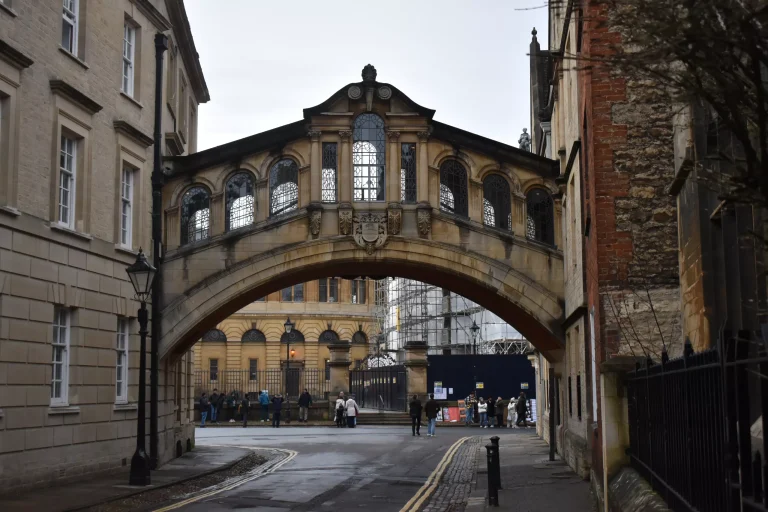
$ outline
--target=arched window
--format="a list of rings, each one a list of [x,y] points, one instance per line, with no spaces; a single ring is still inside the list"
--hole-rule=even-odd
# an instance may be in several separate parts
[[[225,186],[226,196],[226,231],[228,231],[252,224],[254,220],[254,190],[252,176],[246,172],[239,172],[230,177]]]
[[[213,329],[206,332],[202,337],[202,341],[209,342],[226,342],[227,340],[226,334],[222,331],[218,329]]]
[[[280,343],[297,343],[306,341],[302,332],[294,328],[289,334],[284,332],[281,336]]]
[[[527,237],[534,240],[554,246],[554,231],[553,200],[548,192],[540,188],[536,188],[529,191],[526,198],[527,206],[527,222],[526,227]]]
[[[270,172],[269,180],[270,186],[270,216],[278,215],[298,209],[298,166],[292,159],[283,159],[274,164]]]
[[[186,191],[181,200],[181,245],[182,245],[209,238],[210,214],[210,196],[207,190],[199,185]]]
[[[371,113],[360,114],[355,120],[353,134],[353,200],[358,201],[383,201],[385,197],[385,150],[386,144],[383,120],[378,115]]]
[[[338,335],[334,330],[329,329],[320,334],[318,339],[320,343],[337,343],[341,340]]]
[[[242,334],[241,341],[244,342],[266,342],[266,338],[263,332],[257,329],[249,329]]]
[[[367,344],[368,342],[368,338],[366,334],[366,333],[361,330],[358,330],[353,334],[352,339],[352,343],[361,344]]]
[[[440,167],[440,209],[454,214],[464,216],[468,216],[468,205],[467,174],[465,168],[457,160],[447,160]]]
[[[483,180],[484,206],[484,213],[483,218],[484,224],[506,230],[511,228],[509,221],[511,214],[511,198],[509,184],[502,176],[495,174],[490,174]]]

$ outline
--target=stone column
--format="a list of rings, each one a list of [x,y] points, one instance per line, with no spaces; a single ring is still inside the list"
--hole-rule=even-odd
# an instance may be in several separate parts
[[[353,132],[346,130],[339,131],[341,142],[341,147],[339,163],[340,164],[339,195],[339,199],[341,203],[347,203],[351,205],[352,197],[352,184],[353,180],[352,176],[350,144],[349,143]]]
[[[409,342],[405,344],[406,360],[404,364],[406,368],[407,382],[407,392],[408,400],[411,396],[416,395],[424,402],[427,396],[427,368],[428,364],[427,359],[427,344],[423,342]]]
[[[330,362],[329,360],[330,374],[329,405],[331,415],[334,411],[335,401],[341,391],[348,391],[349,385],[350,345],[349,341],[339,341],[328,345],[330,353]]]
[[[426,132],[418,132],[418,150],[417,173],[417,201],[420,203],[429,203],[429,181],[428,168],[429,164],[428,160],[427,145],[429,134],[430,133]]]
[[[526,220],[527,216],[526,207],[526,197],[521,193],[512,191],[512,224],[511,228],[515,235],[522,237],[526,237]]]
[[[320,140],[321,132],[317,131],[311,131],[307,133],[311,140],[310,165],[310,203],[321,203],[321,198],[322,166],[321,159]]]
[[[209,209],[209,232],[211,237],[224,233],[225,229],[224,194],[220,192],[212,194]]]
[[[396,131],[387,132],[390,145],[387,162],[386,175],[386,185],[385,200],[394,203],[400,203],[400,163],[398,147],[400,132]]]

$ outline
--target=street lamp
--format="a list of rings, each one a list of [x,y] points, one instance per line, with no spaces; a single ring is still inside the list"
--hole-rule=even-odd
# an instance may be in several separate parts
[[[290,341],[292,337],[293,328],[295,324],[288,317],[284,325],[286,335],[286,364],[285,387],[285,394],[287,400],[288,394],[289,373],[290,365],[290,359],[291,355],[290,346]]]
[[[473,319],[473,323],[470,329],[473,343],[473,352],[475,355],[477,354],[476,345],[479,330],[480,330],[479,326],[478,326],[474,320]]]
[[[136,297],[140,302],[138,314],[140,341],[140,358],[138,400],[138,418],[136,444],[136,449],[131,461],[129,485],[140,485],[145,486],[150,484],[150,461],[145,449],[146,363],[146,344],[148,317],[146,302],[150,296],[156,270],[147,260],[141,249],[140,249],[134,264],[128,267],[126,271],[133,286]]]

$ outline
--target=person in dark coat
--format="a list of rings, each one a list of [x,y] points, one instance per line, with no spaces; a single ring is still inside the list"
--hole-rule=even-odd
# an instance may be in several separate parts
[[[279,393],[272,398],[273,412],[273,419],[272,426],[275,428],[279,428],[283,403],[284,401],[283,397]]]
[[[217,418],[218,418],[219,402],[220,396],[216,387],[210,397],[210,419],[211,423],[218,423]]]
[[[523,423],[523,426],[527,428],[527,418],[526,420],[527,412],[527,401],[525,393],[521,391],[520,396],[517,402],[516,411],[518,416],[516,426],[520,426],[521,422]]]
[[[504,422],[504,412],[505,408],[502,397],[499,396],[495,402],[495,411],[497,427],[502,429]]]
[[[243,424],[243,428],[247,427],[247,423],[250,404],[250,402],[247,394],[244,394],[242,400],[240,404],[240,408],[242,416]]]
[[[492,428],[494,427],[495,411],[495,400],[492,395],[491,395],[487,401],[487,411],[488,425]]]
[[[420,401],[416,395],[413,395],[412,399],[409,405],[409,411],[412,421],[412,435],[415,436],[417,435],[420,436],[420,423],[422,411],[422,405]]]
[[[298,401],[299,409],[299,422],[307,423],[308,415],[309,408],[312,403],[312,399],[306,387],[300,396]]]
[[[207,418],[210,407],[210,402],[205,391],[201,395],[199,402],[201,417],[200,427],[205,429],[205,422]]]
[[[428,437],[434,437],[435,435],[436,421],[439,409],[439,405],[434,398],[434,394],[433,393],[429,395],[429,399],[426,403],[424,408],[426,417],[428,422]]]

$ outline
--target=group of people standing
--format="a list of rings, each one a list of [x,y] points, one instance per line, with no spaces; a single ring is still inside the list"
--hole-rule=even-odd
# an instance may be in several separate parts
[[[359,411],[357,404],[351,395],[348,399],[345,395],[343,391],[341,391],[335,403],[335,419],[337,428],[347,427],[352,428],[356,428],[356,422]]]
[[[236,391],[231,392],[233,400],[227,400],[227,395],[218,393],[218,389],[214,389],[210,399],[204,391],[199,399],[201,418],[200,427],[204,428],[210,413],[210,422],[218,424],[218,415],[221,408],[226,403],[234,410],[236,404],[237,412],[241,415],[243,428],[247,427],[248,417],[251,405],[248,393],[243,394],[241,399]],[[290,420],[290,402],[279,393],[270,396],[266,390],[262,390],[259,395],[258,400],[261,410],[261,423],[269,421],[269,406],[272,405],[272,428],[279,428],[284,411],[288,424]],[[312,403],[312,398],[308,390],[304,389],[298,399],[299,411],[299,422],[307,423],[309,408]],[[229,421],[234,422],[234,417]]]
[[[420,436],[421,416],[423,411],[427,419],[428,425],[427,437],[435,437],[436,424],[438,413],[440,408],[437,402],[434,398],[434,394],[430,392],[429,398],[423,407],[417,395],[413,395],[412,399],[409,404],[409,412],[412,422],[412,436]]]
[[[528,400],[524,392],[521,391],[519,397],[512,397],[505,406],[503,399],[499,397],[495,399],[491,396],[487,401],[482,397],[476,398],[474,391],[465,399],[466,417],[466,423],[468,427],[473,424],[476,410],[479,416],[479,420],[480,428],[502,428],[504,425],[504,418],[506,410],[507,428],[527,427]]]

